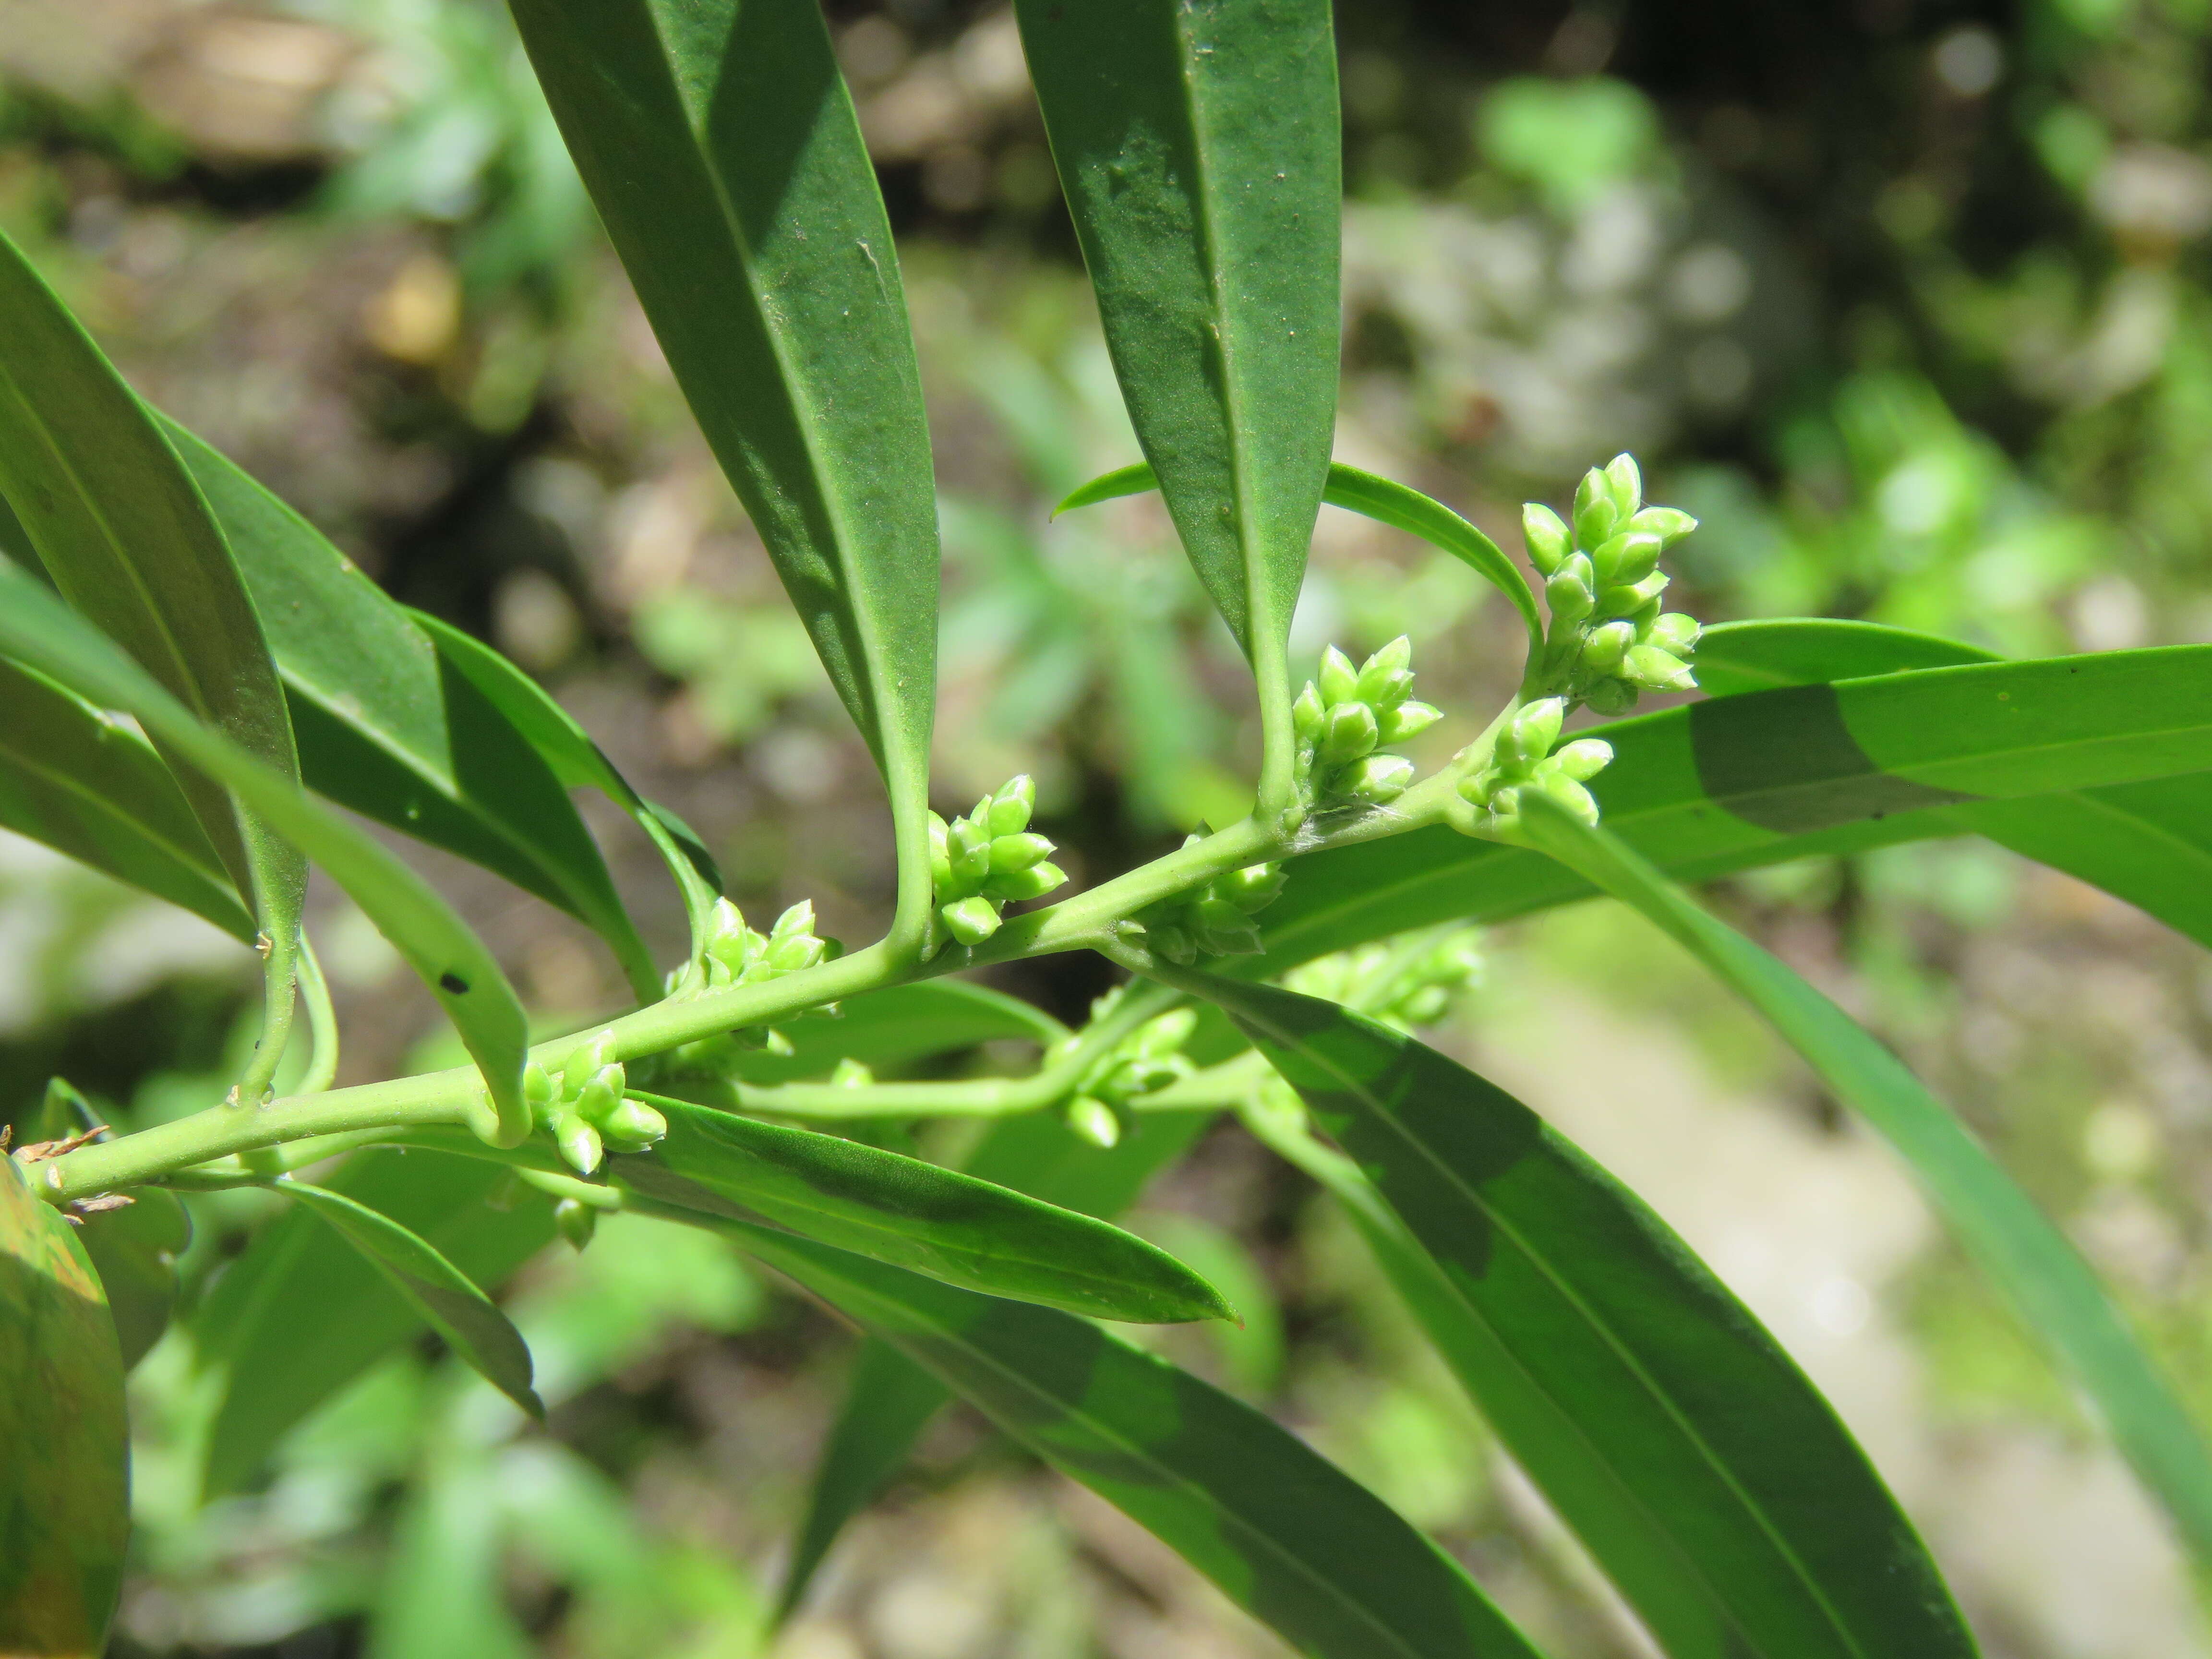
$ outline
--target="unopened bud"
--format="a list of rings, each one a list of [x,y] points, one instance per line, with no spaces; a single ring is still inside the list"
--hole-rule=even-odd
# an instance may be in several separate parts
[[[1522,520],[1525,544],[1531,562],[1540,574],[1549,576],[1571,550],[1571,537],[1566,526],[1550,507],[1534,502],[1523,506]]]
[[[1139,1029],[1131,1040],[1131,1046],[1139,1053],[1150,1055],[1164,1055],[1178,1053],[1194,1033],[1199,1018],[1195,1009],[1183,1006],[1156,1018]]]
[[[1655,569],[1662,547],[1658,537],[1639,532],[1623,532],[1611,538],[1592,555],[1594,570],[1601,585],[1633,585]]]
[[[1030,775],[1023,774],[1013,778],[992,794],[987,825],[994,837],[1018,833],[1027,829],[1035,806],[1035,785]]]
[[[1285,884],[1287,875],[1278,866],[1271,864],[1249,866],[1227,873],[1211,883],[1212,894],[1231,903],[1247,915],[1255,914],[1273,902]]]
[[[990,876],[982,885],[985,896],[1000,902],[1024,902],[1042,896],[1058,888],[1067,880],[1064,872],[1050,862],[1040,862],[1018,871]]]
[[[1640,508],[1642,502],[1642,482],[1638,467],[1632,455],[1625,452],[1614,458],[1605,468],[1606,482],[1619,519],[1626,522]]]
[[[1678,657],[1686,658],[1698,644],[1702,630],[1696,618],[1684,612],[1662,613],[1654,620],[1646,636],[1646,641]]]
[[[561,1113],[554,1123],[553,1133],[556,1146],[564,1161],[580,1174],[590,1175],[598,1170],[605,1154],[599,1133],[577,1112],[570,1110]]]
[[[1180,926],[1171,923],[1162,923],[1148,927],[1146,943],[1152,951],[1174,963],[1188,966],[1196,960],[1197,947],[1189,933]]]
[[[1324,651],[1317,678],[1318,693],[1326,707],[1352,702],[1357,696],[1358,672],[1348,658],[1333,644]]]
[[[1093,1097],[1079,1095],[1070,1101],[1066,1111],[1066,1121],[1070,1130],[1083,1139],[1102,1149],[1110,1149],[1118,1144],[1121,1133],[1121,1121],[1109,1106]]]
[[[1586,555],[1577,553],[1570,556],[1546,581],[1546,601],[1555,621],[1575,622],[1591,613],[1595,601],[1590,563]]]
[[[993,874],[1002,875],[1026,869],[1043,860],[1054,850],[1054,843],[1043,836],[1030,832],[1000,834],[990,843],[990,868]]]
[[[1582,479],[1576,492],[1573,522],[1575,540],[1581,549],[1595,549],[1611,536],[1621,515],[1612,496],[1609,481],[1601,469],[1591,469]]]
[[[1384,805],[1403,793],[1413,780],[1415,769],[1413,762],[1402,757],[1377,754],[1362,759],[1340,776],[1335,791],[1344,799],[1370,805]]]
[[[1670,544],[1697,528],[1698,521],[1690,514],[1675,508],[1653,506],[1644,507],[1637,513],[1630,521],[1630,529],[1658,535],[1663,543]]]
[[[1623,668],[1623,678],[1652,690],[1684,690],[1694,689],[1696,682],[1688,667],[1678,659],[1655,645],[1638,645],[1627,653]]]
[[[1598,821],[1599,811],[1596,802],[1582,784],[1561,773],[1554,772],[1542,778],[1538,784],[1545,794],[1587,826],[1595,826]]]
[[[1379,739],[1379,727],[1374,712],[1361,702],[1340,702],[1329,708],[1316,757],[1323,766],[1340,766],[1372,752]]]
[[[1634,583],[1617,585],[1605,588],[1598,597],[1597,611],[1603,616],[1629,617],[1663,592],[1671,580],[1665,573],[1655,570]]]
[[[872,1068],[866,1063],[855,1058],[848,1056],[840,1060],[826,1080],[830,1087],[854,1089],[870,1086],[876,1081]]]
[[[574,1198],[564,1198],[556,1201],[553,1212],[557,1230],[567,1243],[579,1253],[586,1249],[593,1237],[598,1222],[597,1208]]]
[[[954,884],[959,889],[973,890],[990,872],[990,841],[986,830],[963,818],[953,823],[951,840],[951,870]]]
[[[1557,770],[1578,781],[1587,781],[1610,763],[1613,755],[1612,745],[1602,739],[1586,737],[1565,744],[1552,759]]]
[[[799,971],[817,965],[824,957],[826,948],[824,941],[810,934],[799,934],[772,941],[768,946],[765,959],[768,966],[778,974]]]
[[[1607,678],[1596,682],[1583,695],[1585,704],[1595,712],[1605,714],[1620,714],[1634,707],[1638,695],[1636,687],[1618,678]]]
[[[1310,680],[1294,702],[1292,707],[1293,730],[1301,741],[1312,742],[1317,739],[1324,724],[1326,710],[1315,684]]]
[[[1559,734],[1565,714],[1565,701],[1558,697],[1548,697],[1528,703],[1517,711],[1498,745],[1501,758],[1539,759],[1548,753]]]
[[[1378,738],[1382,744],[1393,744],[1407,741],[1429,729],[1442,718],[1441,710],[1428,703],[1411,700],[1402,702],[1378,714]]]
[[[666,1136],[668,1127],[665,1118],[657,1109],[635,1099],[624,1097],[600,1127],[605,1141],[623,1151],[638,1151],[656,1143]]]
[[[523,1075],[523,1091],[525,1098],[535,1113],[540,1113],[553,1102],[556,1093],[554,1081],[544,1066],[534,1059],[526,1064]]]
[[[963,945],[972,946],[985,940],[998,930],[1001,921],[992,903],[979,896],[971,896],[941,907],[939,915],[949,932]]]
[[[1203,950],[1212,955],[1258,954],[1262,948],[1259,929],[1250,918],[1231,903],[1218,899],[1203,898],[1189,907],[1188,913],[1196,943]]]
[[[1377,708],[1394,705],[1409,694],[1413,682],[1410,666],[1412,647],[1409,637],[1401,635],[1375,652],[1360,669],[1355,695],[1361,700]]]

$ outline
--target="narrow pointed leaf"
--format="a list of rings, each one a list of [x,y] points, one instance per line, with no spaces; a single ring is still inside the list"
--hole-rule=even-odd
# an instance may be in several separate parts
[[[122,1362],[100,1283],[68,1221],[33,1194],[15,1159],[0,1153],[0,1653],[48,1659],[98,1659],[116,1602],[129,1531],[127,1434]]]
[[[1016,13],[1065,196],[1073,214],[1129,416],[1196,572],[1263,679],[1279,669],[1332,450],[1339,367],[1340,137],[1331,11],[1325,0],[1129,0],[1111,7],[1018,0]]]
[[[500,1135],[510,1145],[527,1133],[531,1119],[520,1088],[528,1029],[520,1004],[489,951],[426,883],[382,846],[301,793],[295,782],[259,763],[198,720],[108,641],[30,577],[12,566],[0,566],[0,648],[100,706],[124,708],[193,766],[222,781],[255,813],[319,863],[349,892],[431,988],[454,1022],[484,1079]]]
[[[221,1397],[209,1435],[203,1479],[206,1497],[220,1497],[249,1480],[286,1434],[377,1363],[417,1337],[426,1326],[421,1312],[352,1245],[301,1207],[277,1218],[223,1271],[190,1320],[200,1360],[222,1373]],[[489,1202],[511,1184],[508,1170],[494,1162],[417,1149],[357,1154],[321,1184],[384,1214],[425,1242],[481,1287],[495,1289],[556,1236],[550,1203],[532,1192],[512,1196],[498,1209]]]
[[[0,237],[0,487],[42,563],[68,602],[122,647],[170,695],[278,775],[297,780],[297,761],[282,690],[251,601],[221,532],[190,476],[143,407],[11,240]],[[178,779],[216,850],[242,893],[252,895],[259,921],[289,962],[304,896],[306,866],[298,852],[234,812],[222,781],[187,769]]]
[[[1238,1604],[1304,1653],[1331,1659],[1534,1659],[1538,1652],[1451,1559],[1375,1497],[1270,1419],[1161,1359],[1132,1348],[1087,1322],[1047,1309],[981,1297],[836,1249],[736,1222],[720,1222],[720,1229],[930,1370],[1036,1455],[1115,1504],[1181,1553]]]
[[[2077,1251],[1972,1134],[1893,1054],[1822,994],[1770,954],[1715,918],[1611,836],[1540,806],[1526,822],[1540,848],[1659,926],[1747,1001],[1802,1054],[1843,1103],[1858,1113],[1903,1156],[1960,1243],[2095,1401],[2117,1443],[2145,1484],[2161,1499],[2199,1560],[2212,1561],[2212,1458],[2203,1436]]]
[[[459,1356],[533,1417],[543,1418],[544,1410],[532,1385],[532,1359],[521,1336],[494,1302],[464,1273],[424,1239],[381,1212],[334,1190],[288,1179],[273,1184],[289,1198],[305,1206],[362,1254]]]
[[[191,1221],[178,1196],[157,1187],[134,1190],[129,1205],[86,1216],[78,1230],[79,1237],[104,1289],[125,1370],[132,1370],[167,1330],[179,1290],[176,1261],[191,1241]]]
[[[610,1159],[609,1173],[617,1183],[662,1203],[740,1218],[762,1217],[798,1232],[957,1285],[1104,1318],[1158,1323],[1234,1316],[1211,1286],[1166,1253],[1106,1223],[933,1164],[828,1135],[768,1124],[662,1097],[639,1094],[668,1118],[668,1137],[647,1152]]]
[[[610,943],[642,995],[658,992],[658,974],[611,884],[605,863],[557,776],[533,741],[477,683],[473,667],[445,635],[422,626],[294,510],[203,441],[166,419],[162,428],[198,483],[226,536],[266,630],[297,733],[301,770],[307,785],[352,810],[487,867],[585,921]]]
[[[142,735],[46,678],[13,662],[0,659],[0,825],[200,915],[246,943],[252,941],[256,926],[165,763]]]
[[[1437,1264],[1429,1294],[1452,1299],[1468,1338],[1454,1357],[1503,1441],[1677,1659],[1972,1655],[1974,1645],[1915,1532],[1834,1413],[1761,1326],[1646,1206],[1518,1101],[1417,1041],[1326,1002],[1271,988],[1221,982],[1211,990],[1361,1167]]]
[[[1704,629],[1696,647],[1696,675],[1700,689],[1714,696],[1925,669],[2002,660],[1996,653],[1936,635],[1859,621],[1808,618],[1727,623]]]
[[[927,752],[933,704],[939,556],[931,457],[918,374],[890,227],[817,0],[514,0],[512,9],[556,118],[669,362],[708,441],[750,513],[837,690],[884,770],[908,865],[926,846]]]
[[[906,1462],[931,1417],[951,1397],[945,1386],[895,1348],[872,1336],[864,1342],[845,1401],[817,1472],[780,1601],[780,1620],[798,1607],[814,1574],[848,1521],[872,1503]],[[1041,1112],[1007,1119],[995,1125],[967,1163],[967,1173],[1084,1214],[1108,1220],[1131,1204],[1152,1176],[1188,1148],[1210,1120],[1209,1114],[1148,1113],[1110,1150],[1076,1137],[1054,1114]]]
[[[1784,859],[1972,831],[1989,803],[2141,784],[2212,769],[2212,647],[2192,646],[1934,669],[1733,696],[1600,726],[1617,757],[1591,784],[1610,830],[1672,876],[1693,880]],[[1533,852],[1469,840],[1440,826],[1295,860],[1285,893],[1263,916],[1267,957],[1239,963],[1239,975],[1267,976],[1297,961],[1452,917],[1498,919],[1590,896],[1586,880]],[[2156,892],[2124,895],[2153,908]]]
[[[1338,462],[1330,464],[1322,501],[1415,535],[1464,562],[1505,594],[1522,618],[1534,648],[1541,645],[1543,629],[1534,594],[1523,574],[1485,533],[1454,510],[1412,488]],[[1146,493],[1158,487],[1151,465],[1140,462],[1103,475],[1073,491],[1055,507],[1053,515],[1116,497]]]

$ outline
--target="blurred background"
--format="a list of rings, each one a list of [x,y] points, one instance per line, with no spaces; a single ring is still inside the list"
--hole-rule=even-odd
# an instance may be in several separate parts
[[[2212,639],[2212,112],[2208,0],[1559,3],[1370,0],[1343,9],[1346,359],[1338,455],[1431,489],[1517,549],[1517,502],[1564,498],[1581,468],[1633,448],[1657,498],[1704,519],[1676,567],[1705,619],[1807,611],[1881,619],[2027,654]],[[288,496],[398,597],[475,630],[547,682],[638,783],[702,831],[754,920],[805,896],[848,939],[888,910],[888,833],[872,775],[740,509],[706,453],[582,194],[501,9],[477,0],[8,0],[0,9],[0,224],[29,250],[143,392]],[[212,1398],[183,1327],[135,1375],[137,1533],[118,1654],[723,1659],[1222,1659],[1283,1652],[1134,1527],[953,1413],[832,1559],[802,1617],[771,1644],[759,1632],[854,1345],[830,1320],[713,1242],[621,1221],[522,1270],[508,1298],[538,1353],[552,1419],[534,1430],[424,1340],[300,1427],[246,1492],[203,1505],[196,1475]],[[2212,1653],[2202,1603],[2162,1525],[2051,1371],[1940,1233],[1899,1169],[1674,949],[1626,914],[1585,907],[1489,934],[1486,973],[1435,1038],[1528,1097],[1649,1197],[1757,1309],[1838,1403],[1924,1530],[1995,1659],[2179,1659]],[[901,244],[933,422],[946,553],[938,775],[947,808],[1024,769],[1076,881],[1097,880],[1240,811],[1255,739],[1244,678],[1153,505],[1133,500],[1047,525],[1067,488],[1134,456],[1004,5],[896,0],[830,9]],[[2129,908],[1978,842],[1784,866],[1721,885],[1713,899],[1900,1048],[2080,1239],[2212,1423],[2212,964]],[[1236,1287],[1243,1332],[1176,1340],[1176,1356],[1279,1415],[1446,1542],[1559,1659],[1646,1652],[1304,1182],[1225,1129],[1147,1194],[1136,1224]],[[252,1030],[246,955],[206,927],[0,835],[0,1107],[20,1115],[59,1072],[117,1122],[149,1123],[210,1103]],[[1409,630],[1448,754],[1512,683],[1517,627],[1463,567],[1333,508],[1323,513],[1296,647],[1369,650]],[[436,1012],[362,917],[324,891],[316,927],[345,1018],[349,1081],[439,1060]],[[578,927],[484,876],[423,854],[549,1020],[618,1005],[615,966]],[[267,1215],[262,1194],[196,1200],[187,1308]],[[606,824],[617,878],[670,957],[682,921],[643,844]],[[1067,958],[1001,981],[1072,1019],[1108,981],[1094,963]]]

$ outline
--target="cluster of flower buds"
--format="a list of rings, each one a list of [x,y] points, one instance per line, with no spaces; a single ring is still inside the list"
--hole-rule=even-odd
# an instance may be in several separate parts
[[[1529,789],[1540,790],[1584,824],[1595,827],[1600,809],[1585,785],[1612,761],[1612,745],[1595,737],[1574,739],[1555,751],[1567,705],[1564,698],[1553,696],[1522,706],[1498,733],[1486,766],[1465,776],[1456,787],[1462,799],[1475,810],[1472,823],[1462,826],[1478,833],[1510,838],[1517,825],[1522,793]]]
[[[1287,988],[1347,1006],[1378,1022],[1405,1030],[1433,1024],[1445,1014],[1455,1000],[1480,981],[1484,969],[1477,928],[1462,926],[1447,930],[1410,954],[1398,943],[1377,943],[1317,958],[1292,970],[1283,981]]]
[[[1358,667],[1334,645],[1325,652],[1316,679],[1308,683],[1292,706],[1297,746],[1297,770],[1300,786],[1318,806],[1385,805],[1403,793],[1413,777],[1413,764],[1404,757],[1380,752],[1385,746],[1408,740],[1436,723],[1441,712],[1430,704],[1412,701],[1411,642],[1402,635],[1384,646]]]
[[[564,1160],[580,1173],[588,1175],[599,1169],[605,1151],[639,1152],[665,1137],[668,1124],[660,1112],[641,1102],[626,1097],[626,1070],[616,1055],[612,1031],[603,1030],[577,1044],[556,1078],[534,1060],[525,1067],[524,1089],[537,1123],[550,1133]]]
[[[1230,872],[1194,890],[1147,906],[1122,927],[1124,933],[1172,963],[1187,966],[1201,956],[1258,954],[1262,949],[1260,928],[1253,918],[1279,895],[1286,878],[1279,863],[1264,863]],[[1194,834],[1186,839],[1185,848],[1197,843],[1203,836]]]
[[[840,953],[836,942],[817,936],[815,914],[811,900],[803,900],[783,911],[766,935],[747,927],[739,908],[724,897],[717,900],[697,961],[671,977],[671,991],[678,994],[757,984],[814,967]],[[717,1075],[726,1071],[728,1049],[790,1054],[791,1045],[780,1030],[768,1027],[740,1028],[682,1048],[667,1057],[667,1064],[650,1067],[655,1075],[666,1069],[704,1069]],[[835,1016],[836,1005],[829,1004],[808,1012]]]
[[[1024,774],[981,799],[969,813],[947,823],[933,812],[930,829],[936,915],[945,934],[964,947],[979,944],[998,931],[1004,903],[1040,898],[1065,883],[1065,873],[1048,860],[1054,844],[1028,829],[1035,799],[1034,782]]]
[[[1067,1103],[1064,1117],[1073,1133],[1104,1149],[1118,1144],[1133,1103],[1190,1074],[1194,1067],[1182,1051],[1195,1029],[1198,1013],[1191,1008],[1178,1008],[1149,1021],[1093,1063]],[[1093,1020],[1103,1016],[1122,993],[1118,989],[1093,1006]]]
[[[1632,458],[1624,453],[1604,468],[1591,468],[1577,489],[1571,531],[1550,508],[1532,502],[1523,508],[1523,533],[1531,561],[1543,577],[1553,624],[1548,642],[1550,689],[1609,715],[1626,712],[1642,690],[1694,690],[1690,662],[1700,629],[1686,614],[1662,612],[1659,599],[1669,579],[1656,567],[1663,550],[1696,527],[1696,520],[1677,509],[1642,504],[1640,474]]]

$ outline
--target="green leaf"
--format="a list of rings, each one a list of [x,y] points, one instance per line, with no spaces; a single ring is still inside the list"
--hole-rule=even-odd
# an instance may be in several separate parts
[[[178,1286],[175,1262],[191,1241],[191,1218],[175,1194],[156,1188],[140,1188],[129,1194],[132,1201],[119,1208],[97,1212],[83,1218],[78,1236],[104,1289],[126,1371],[133,1368],[165,1332],[174,1308]]]
[[[1339,374],[1340,136],[1331,11],[1326,0],[1131,0],[1109,6],[1018,0],[1016,12],[1058,171],[1100,307],[1106,339],[1136,434],[1197,574],[1255,668],[1265,715],[1287,722],[1287,635],[1329,465]]]
[[[2212,1561],[2212,1452],[2079,1253],[1970,1133],[1894,1056],[1826,998],[1766,951],[1711,915],[1615,839],[1546,808],[1526,818],[1528,832],[1543,849],[1658,925],[1765,1018],[1845,1103],[1866,1119],[1903,1156],[1960,1243],[2094,1400],[2123,1454],[2167,1509],[2199,1560]]]
[[[104,873],[189,909],[248,944],[256,927],[167,767],[140,733],[28,669],[0,659],[0,826],[36,840]]]
[[[1971,645],[1933,635],[1867,622],[1816,618],[1730,622],[1704,629],[1696,648],[1696,676],[1700,688],[1712,696],[1923,669],[2002,660],[1997,654]]]
[[[930,1419],[952,1396],[942,1382],[891,1346],[872,1336],[863,1343],[845,1401],[817,1469],[779,1604],[778,1620],[789,1618],[845,1523],[872,1501],[905,1462]],[[1040,1112],[1012,1117],[995,1124],[966,1164],[968,1174],[1085,1214],[1108,1220],[1131,1204],[1153,1174],[1187,1151],[1211,1119],[1208,1114],[1148,1113],[1111,1149],[1102,1149],[1071,1133],[1054,1113]]]
[[[927,916],[927,775],[934,687],[939,553],[931,455],[919,378],[890,227],[818,3],[810,0],[514,0],[512,9],[560,128],[701,428],[750,513],[830,676],[885,775],[902,852],[901,929],[921,930]]]
[[[420,1312],[356,1249],[303,1208],[267,1226],[223,1272],[192,1316],[191,1328],[204,1363],[222,1373],[222,1396],[209,1437],[203,1484],[210,1499],[249,1480],[286,1433],[380,1360],[403,1347],[425,1328]],[[492,1162],[418,1149],[356,1154],[323,1184],[404,1226],[482,1287],[494,1288],[555,1237],[550,1203],[535,1194],[524,1193],[499,1210],[487,1202],[510,1185],[507,1170]]]
[[[741,1219],[757,1215],[799,1232],[956,1285],[1109,1319],[1158,1323],[1234,1316],[1212,1288],[1164,1251],[1103,1222],[932,1164],[829,1135],[769,1124],[670,1098],[634,1092],[668,1118],[668,1135],[649,1152],[609,1159],[609,1175],[618,1183],[661,1203]]]
[[[477,684],[480,671],[453,630],[421,626],[299,514],[213,448],[174,422],[162,428],[197,481],[228,539],[266,630],[288,700],[307,784],[350,809],[487,867],[583,921],[611,945],[641,998],[658,997],[659,975],[615,891],[600,854],[532,733]]]
[[[116,1603],[130,1528],[124,1370],[100,1283],[68,1221],[32,1194],[16,1159],[0,1153],[0,1653],[52,1659],[98,1659]]]
[[[1452,1322],[1443,1346],[1507,1447],[1676,1659],[1972,1655],[1974,1645],[1912,1528],[1832,1410],[1758,1322],[1650,1208],[1517,1100],[1417,1041],[1326,1002],[1274,988],[1222,982],[1208,988],[1377,1187],[1437,1269],[1415,1279],[1413,1304],[1434,1331],[1441,1303]]]
[[[227,784],[253,811],[315,860],[349,892],[431,988],[454,1022],[484,1079],[493,1109],[480,1127],[511,1146],[526,1136],[532,1121],[520,1087],[528,1030],[520,1005],[489,951],[427,883],[379,843],[301,793],[295,782],[263,765],[205,726],[27,574],[8,564],[0,568],[0,647],[101,706],[124,708],[191,764]]]
[[[1235,1601],[1304,1652],[1329,1659],[1534,1659],[1538,1652],[1450,1559],[1371,1494],[1268,1419],[1161,1359],[1132,1348],[1087,1322],[1043,1308],[981,1297],[805,1240],[728,1220],[711,1224],[904,1352],[983,1411],[1000,1429],[1054,1467],[1106,1498],[1184,1556]]]
[[[1330,464],[1322,501],[1415,535],[1461,559],[1502,591],[1514,605],[1528,632],[1532,650],[1540,648],[1544,630],[1532,590],[1522,573],[1482,531],[1450,508],[1412,488],[1340,463]],[[1101,476],[1072,492],[1053,509],[1054,514],[1114,498],[1149,492],[1158,486],[1150,464],[1140,462]],[[1701,684],[1705,662],[1701,643],[1699,660]],[[1723,630],[1707,630],[1708,639]]]
[[[282,690],[255,611],[222,537],[193,482],[143,406],[10,240],[0,234],[0,313],[9,323],[0,337],[0,486],[54,584],[74,608],[125,649],[171,696],[279,775],[296,781],[299,769]],[[234,810],[222,781],[185,768],[177,780],[239,890],[249,895],[283,963],[291,960],[305,890],[306,865],[297,851]]]
[[[492,1300],[462,1272],[419,1236],[380,1212],[338,1192],[287,1178],[270,1184],[316,1214],[374,1265],[456,1354],[533,1417],[544,1418],[544,1407],[532,1385],[532,1358],[520,1334]]]
[[[2148,781],[2212,769],[2212,647],[2196,646],[1943,668],[1729,696],[1599,726],[1617,757],[1590,785],[1611,830],[1672,876],[1692,880],[1779,860],[1970,830],[1984,803]],[[1267,957],[1240,962],[1238,976],[1267,977],[1300,960],[1450,918],[1499,919],[1590,896],[1587,882],[1539,855],[1431,828],[1295,860],[1286,891],[1263,917]]]

